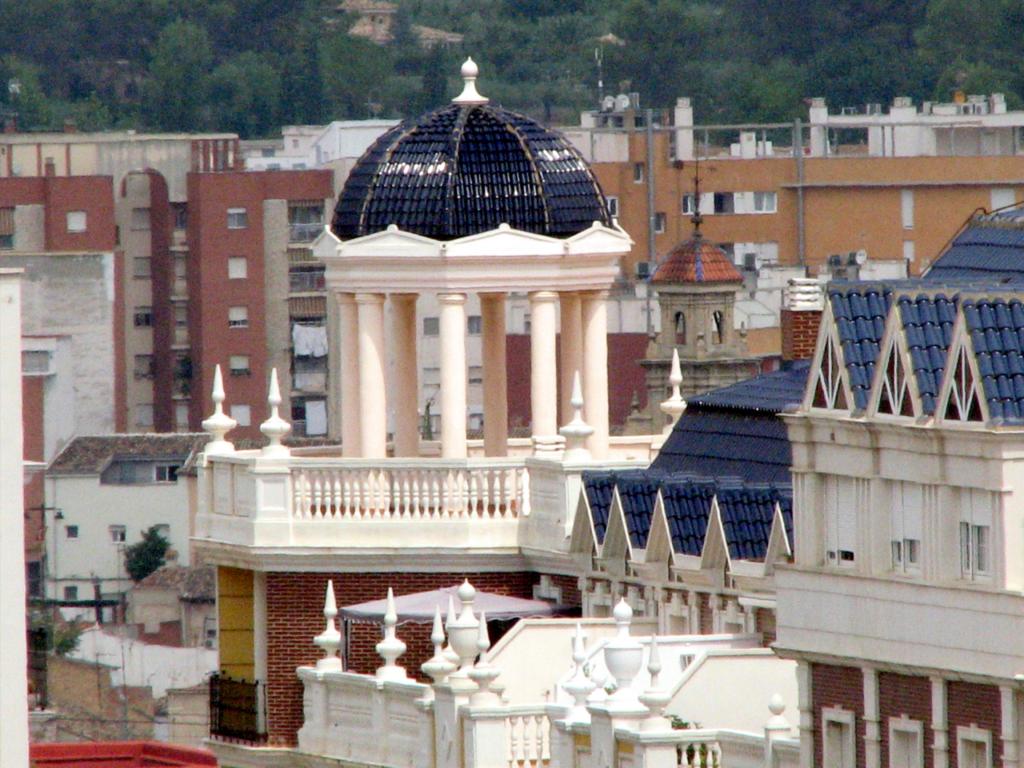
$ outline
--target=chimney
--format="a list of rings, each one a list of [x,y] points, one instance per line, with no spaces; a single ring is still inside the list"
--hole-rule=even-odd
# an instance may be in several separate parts
[[[824,302],[823,284],[816,279],[810,278],[792,278],[784,290],[781,313],[782,359],[784,363],[793,361],[810,359],[814,354]]]

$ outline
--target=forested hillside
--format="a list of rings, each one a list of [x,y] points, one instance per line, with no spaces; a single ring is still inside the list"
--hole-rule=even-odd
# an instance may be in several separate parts
[[[323,0],[0,0],[0,115],[17,114],[20,129],[58,128],[70,118],[83,130],[117,127],[168,130],[226,130],[252,137],[274,134],[280,125],[372,116],[410,116],[437,104],[455,89],[459,61],[468,53],[482,66],[481,88],[491,99],[550,120],[572,120],[576,111],[597,101],[596,47],[602,49],[606,92],[639,91],[643,106],[670,106],[679,94],[693,97],[699,122],[784,120],[803,113],[803,97],[822,94],[834,107],[888,101],[896,94],[947,100],[956,87],[972,92],[1005,91],[1011,105],[1020,105],[1024,96],[1024,4],[1017,0],[531,0],[398,0],[393,43],[381,47],[346,33],[354,21]],[[464,34],[459,49],[423,50],[416,44],[415,23]]]

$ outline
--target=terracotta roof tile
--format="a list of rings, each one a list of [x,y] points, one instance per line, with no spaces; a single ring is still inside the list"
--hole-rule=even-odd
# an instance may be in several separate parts
[[[117,434],[97,436],[81,436],[73,438],[54,459],[46,471],[51,474],[99,474],[112,458],[155,459],[186,459],[201,450],[211,436],[205,433],[174,433],[170,434]]]
[[[679,244],[671,251],[658,267],[651,280],[654,283],[715,283],[742,282],[743,278],[724,250],[698,235]]]

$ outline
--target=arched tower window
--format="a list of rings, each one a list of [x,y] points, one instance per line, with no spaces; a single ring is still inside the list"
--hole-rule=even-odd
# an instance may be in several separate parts
[[[681,311],[675,313],[674,319],[675,329],[675,344],[686,345],[686,323],[685,314]]]
[[[721,344],[724,337],[724,316],[722,312],[718,310],[712,311],[712,342],[715,344]]]

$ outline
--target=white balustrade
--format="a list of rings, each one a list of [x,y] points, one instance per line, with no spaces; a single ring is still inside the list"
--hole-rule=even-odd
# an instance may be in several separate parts
[[[512,519],[528,514],[528,476],[523,462],[503,460],[442,461],[421,459],[414,462],[396,460],[325,462],[293,460],[292,467],[293,516],[301,520],[336,519]]]
[[[547,713],[543,707],[510,707],[506,722],[506,732],[508,736],[508,768],[537,768],[548,765],[550,758],[550,737],[551,725]]]

